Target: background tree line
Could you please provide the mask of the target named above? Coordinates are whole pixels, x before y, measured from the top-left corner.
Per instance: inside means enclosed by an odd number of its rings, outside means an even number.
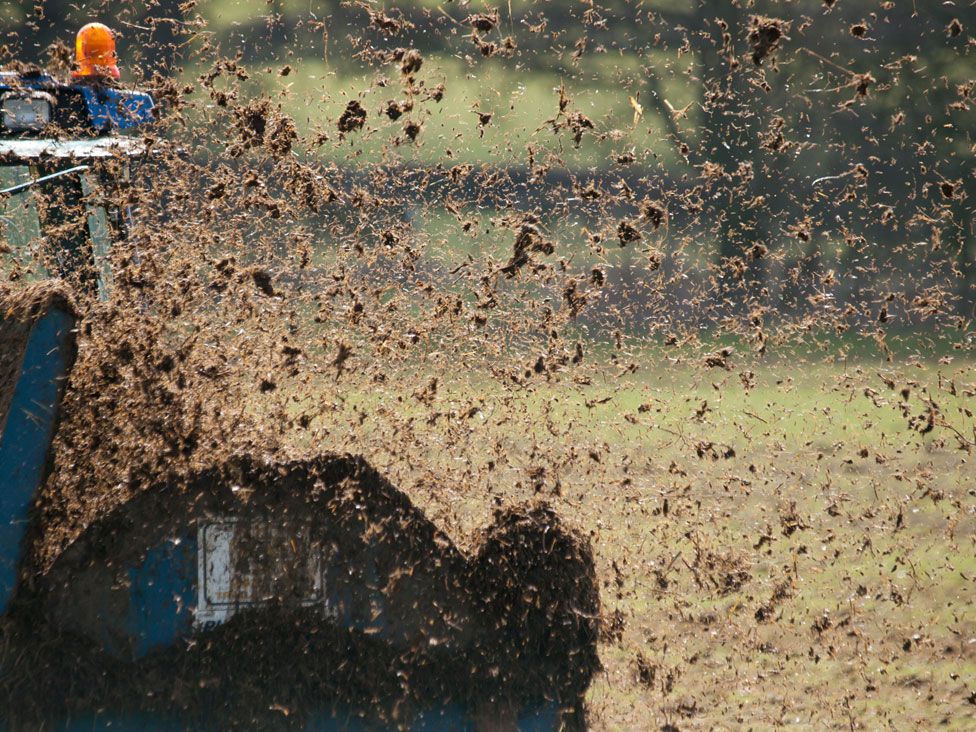
[[[760,298],[775,262],[780,261],[779,273],[818,268],[827,241],[840,243],[843,270],[871,282],[890,276],[892,268],[917,266],[912,242],[922,242],[952,269],[938,271],[962,315],[972,315],[976,294],[976,244],[970,196],[974,181],[973,103],[976,92],[976,11],[960,5],[856,0],[724,0],[560,3],[518,2],[493,6],[460,3],[404,2],[384,7],[380,3],[276,0],[258,4],[225,0],[120,4],[103,1],[80,7],[66,0],[45,0],[28,7],[7,5],[6,55],[42,62],[71,41],[74,29],[95,16],[121,31],[128,70],[143,77],[196,74],[191,49],[203,43],[250,66],[323,61],[339,74],[361,71],[375,52],[401,47],[418,49],[428,59],[464,58],[474,74],[489,65],[566,80],[567,88],[618,92],[620,59],[637,60],[636,81],[623,97],[633,97],[643,116],[642,120],[669,149],[666,168],[640,158],[625,175],[673,193],[665,211],[677,222],[692,218],[714,240],[713,261],[734,275],[751,298]],[[619,165],[607,157],[587,171],[617,176]],[[691,104],[679,107],[667,96],[678,82]]]

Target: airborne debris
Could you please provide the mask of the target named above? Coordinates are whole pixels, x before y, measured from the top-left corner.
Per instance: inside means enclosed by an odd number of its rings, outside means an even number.
[[[415,24],[405,19],[400,11],[393,11],[397,15],[378,10],[373,10],[367,9],[370,21],[373,26],[385,34],[392,35],[399,33],[406,30],[411,30],[415,28]]]
[[[781,40],[789,38],[785,34],[790,31],[791,21],[757,15],[753,15],[750,20],[751,27],[748,35],[748,39],[752,47],[752,59],[755,66],[760,66],[766,58],[771,57],[779,47]]]
[[[497,26],[499,22],[499,15],[497,10],[493,10],[489,13],[479,13],[473,14],[468,17],[467,22],[470,25],[476,30],[485,33],[489,32]]]
[[[423,64],[423,58],[420,52],[414,48],[409,50],[399,50],[394,54],[394,58],[400,62],[401,66],[401,72],[405,75],[413,74],[419,71]]]
[[[706,356],[704,360],[705,366],[712,368],[721,368],[728,370],[732,370],[731,359],[734,353],[734,349],[730,347],[724,347]]]
[[[338,120],[337,126],[340,132],[345,133],[361,129],[364,125],[367,117],[366,111],[357,100],[351,100],[347,105],[345,110]]]
[[[527,694],[562,661],[564,639],[601,631],[607,679],[586,716],[592,728],[759,727],[798,717],[808,726],[976,727],[965,673],[976,415],[976,256],[971,119],[976,102],[970,5],[854,0],[791,3],[332,3],[324,15],[316,3],[166,3],[166,19],[144,3],[116,0],[121,78],[113,93],[148,84],[156,98],[157,125],[119,133],[149,147],[152,165],[131,165],[125,186],[122,161],[106,158],[87,174],[98,184],[74,201],[46,185],[0,200],[0,292],[15,293],[67,264],[50,251],[75,220],[121,232],[107,259],[115,282],[104,299],[80,300],[79,349],[47,484],[34,509],[52,528],[30,561],[46,568],[102,522],[163,483],[185,499],[188,477],[246,456],[274,469],[325,453],[364,455],[473,557],[484,544],[472,528],[500,512],[484,576],[530,575],[528,582],[482,598],[481,609],[526,601],[524,615],[507,618],[480,681],[507,676]],[[75,700],[74,719],[90,720],[92,703],[204,705],[226,711],[228,728],[302,727],[315,673],[361,692],[362,707],[389,701],[404,728],[419,710],[403,688],[473,676],[461,664],[419,669],[378,650],[372,635],[349,641],[301,613],[228,625],[187,657],[163,658],[130,699],[115,670],[47,650],[66,636],[43,628],[23,659],[53,683],[31,693],[11,669],[8,627],[0,626],[0,716],[15,729],[51,726],[36,707],[118,684],[117,696]],[[36,74],[41,63],[69,79],[74,53],[66,2],[49,2],[4,25],[2,70]],[[514,544],[550,563],[563,552],[585,570],[584,543],[565,542],[550,514],[526,504],[542,496],[592,544],[593,576],[606,601],[601,612],[560,568],[543,571],[505,553]],[[545,625],[548,590],[573,619],[538,648],[520,648],[528,628]],[[0,404],[12,367],[13,340],[0,340]],[[0,190],[31,176],[0,159]],[[206,671],[230,647],[241,676]],[[274,678],[285,690],[266,699],[247,685]],[[262,490],[236,481],[242,500],[259,501]],[[430,634],[428,649],[444,649],[444,634]]]
[[[264,294],[270,297],[275,295],[275,291],[272,282],[272,277],[270,272],[261,268],[253,268],[250,273],[256,287]]]
[[[643,238],[639,230],[631,221],[623,220],[618,224],[617,233],[621,248]]]

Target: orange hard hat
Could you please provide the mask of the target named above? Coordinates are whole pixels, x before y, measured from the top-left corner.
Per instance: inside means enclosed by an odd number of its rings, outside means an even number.
[[[117,63],[115,38],[113,32],[106,26],[100,23],[89,23],[79,30],[76,39],[76,56],[77,68],[73,73],[73,77],[110,77],[116,79],[121,78]]]

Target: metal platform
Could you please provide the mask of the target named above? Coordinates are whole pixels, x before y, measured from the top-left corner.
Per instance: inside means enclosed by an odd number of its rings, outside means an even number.
[[[91,139],[76,140],[34,139],[0,139],[0,163],[13,163],[34,161],[47,158],[58,159],[75,159],[108,158],[120,156],[135,157],[146,153],[146,145],[141,139],[124,137],[104,137]]]

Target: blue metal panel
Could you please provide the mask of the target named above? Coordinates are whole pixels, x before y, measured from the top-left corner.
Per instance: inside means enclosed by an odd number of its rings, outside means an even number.
[[[349,559],[336,552],[332,556],[323,578],[323,590],[329,607],[335,614],[335,622],[344,629],[361,631],[387,638],[392,635],[391,630],[387,623],[384,599],[380,587],[379,577],[373,557],[368,552],[358,556],[354,584],[350,584],[349,576],[345,576]]]
[[[410,728],[412,732],[473,732],[474,726],[467,717],[465,709],[461,705],[454,704],[446,706],[439,707],[422,711]]]
[[[142,732],[176,732],[188,729],[204,731],[213,728],[196,720],[190,725],[187,720],[142,712],[135,713],[83,715],[69,720],[50,720],[49,729],[67,732],[102,732],[138,730]],[[393,732],[397,727],[379,725],[335,710],[309,718],[303,728],[307,732]],[[455,705],[429,710],[421,715],[410,728],[411,732],[470,732],[475,729],[474,724],[464,716],[464,709]],[[560,729],[559,719],[554,706],[548,705],[519,718],[516,729],[520,732],[555,732]],[[0,730],[6,729],[0,721]]]
[[[192,635],[193,610],[197,601],[197,545],[195,533],[190,534],[167,541],[150,549],[146,556],[145,561],[129,569],[130,595],[127,628],[129,637],[134,640],[134,651],[137,658],[144,656],[153,650],[171,645]]]
[[[560,719],[560,707],[558,703],[550,701],[536,706],[531,706],[522,710],[517,721],[517,729],[521,732],[552,732],[561,728]]]
[[[328,712],[323,712],[308,718],[304,726],[305,732],[377,732],[383,728],[371,724],[342,710],[333,710]]]
[[[100,131],[108,131],[113,129],[124,130],[151,123],[154,119],[153,113],[154,103],[152,97],[147,93],[119,90],[106,87],[96,87],[78,84],[73,87],[82,94],[90,115],[93,128]]]
[[[142,732],[174,732],[191,728],[203,731],[211,728],[196,720],[190,727],[186,720],[148,713],[101,714],[82,715],[71,720],[51,720],[50,729],[68,732],[90,732],[138,730]],[[476,728],[460,705],[449,705],[428,710],[422,713],[410,727],[411,732],[470,732]],[[336,710],[309,717],[303,727],[306,732],[390,732],[396,728],[380,725]],[[518,719],[516,727],[519,732],[554,732],[560,729],[558,705],[550,703],[525,712]],[[5,730],[4,726],[0,722],[0,730]]]
[[[412,732],[472,732],[474,727],[464,708],[456,703],[423,710],[408,728]],[[319,713],[308,718],[304,726],[305,732],[392,732],[397,729],[396,725],[386,725],[354,716],[341,709]]]
[[[131,731],[146,732],[182,732],[188,728],[184,721],[147,713],[130,713],[128,714],[98,714],[86,715],[70,720],[54,721],[49,728],[53,730],[61,730],[65,732],[127,732]],[[200,727],[192,728],[202,732]]]
[[[27,529],[30,506],[44,479],[50,447],[53,438],[64,387],[72,364],[75,320],[71,314],[56,306],[37,321],[31,330],[5,425],[0,425],[0,444],[0,612],[5,612],[15,588],[23,538]]]
[[[8,72],[0,72],[0,92],[19,89],[57,91],[67,89],[81,94],[88,111],[92,128],[99,132],[130,129],[152,123],[154,119],[153,110],[156,104],[149,93],[112,88],[108,86],[74,83],[64,83],[47,74],[22,75]]]

